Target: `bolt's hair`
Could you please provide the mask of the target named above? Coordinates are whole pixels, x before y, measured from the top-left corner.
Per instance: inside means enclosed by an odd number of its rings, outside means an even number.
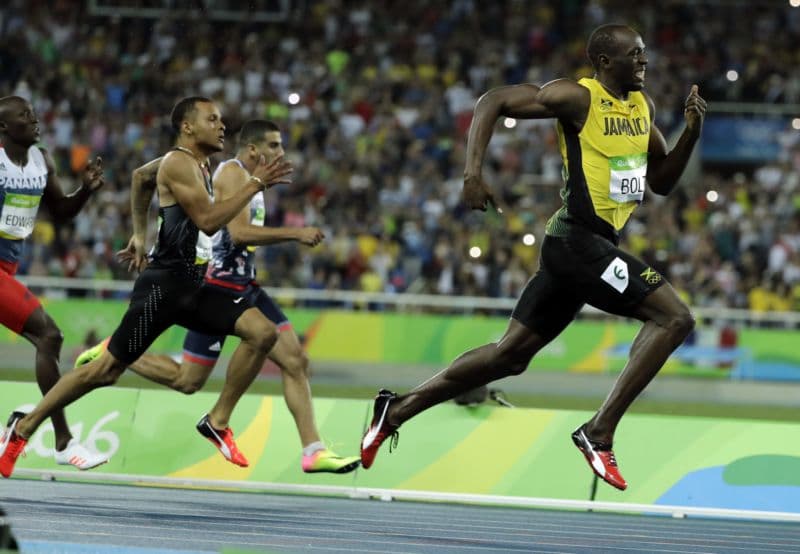
[[[626,30],[633,31],[629,26],[618,24],[607,24],[598,27],[590,34],[587,45],[586,54],[596,71],[599,67],[599,57],[603,54],[607,55],[611,53],[618,47],[617,32]]]

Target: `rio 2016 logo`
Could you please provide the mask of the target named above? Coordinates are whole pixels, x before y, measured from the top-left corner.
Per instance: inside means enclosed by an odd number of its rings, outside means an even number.
[[[119,448],[120,442],[118,435],[113,431],[103,428],[108,424],[120,416],[120,411],[113,411],[100,417],[84,437],[84,430],[87,425],[82,421],[70,424],[70,431],[75,439],[89,449],[109,457],[113,456]],[[52,458],[55,452],[52,422],[48,420],[36,431],[29,441],[25,450],[28,455],[32,453],[45,458]],[[29,412],[36,406],[31,404],[19,407],[16,411]]]

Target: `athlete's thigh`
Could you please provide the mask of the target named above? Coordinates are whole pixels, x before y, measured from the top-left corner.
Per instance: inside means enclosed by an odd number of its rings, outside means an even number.
[[[632,316],[642,321],[647,321],[651,320],[663,326],[667,325],[669,321],[677,317],[692,319],[691,310],[680,297],[668,281],[663,280],[663,284],[647,296],[633,309]]]
[[[252,304],[258,308],[272,323],[274,323],[281,332],[292,328],[288,318],[274,299],[267,294],[264,290],[257,286],[252,286],[247,290],[247,295]]]
[[[581,291],[576,288],[570,279],[560,278],[553,273],[545,255],[553,246],[557,246],[557,242],[552,237],[546,237],[543,244],[539,271],[528,281],[512,313],[512,318],[541,337],[546,343],[560,334],[575,317],[583,305],[584,301]]]
[[[220,355],[226,339],[226,335],[211,335],[189,329],[184,339],[181,369],[181,373],[184,374],[188,372],[197,373],[194,366],[198,366],[202,368],[208,368],[209,371],[213,369]]]
[[[240,317],[248,310],[253,307],[251,301],[246,297],[236,292],[211,285],[204,284],[196,293],[189,304],[185,306],[179,315],[179,324],[190,330],[209,335],[221,336],[237,334],[235,330],[236,324]]]
[[[122,320],[109,341],[108,349],[119,362],[130,364],[140,357],[149,347],[155,339],[169,327],[177,322],[177,317],[193,292],[183,280],[175,276],[168,270],[147,268],[140,275],[135,282],[129,306]]]
[[[12,275],[0,269],[0,324],[21,335],[26,323],[35,310],[41,307],[40,302],[33,293]]]
[[[603,238],[595,236],[594,243],[589,250],[593,255],[582,262],[576,279],[585,291],[585,298],[587,303],[606,312],[627,317],[638,317],[637,308],[649,294],[661,287],[664,281],[661,275],[651,267],[635,256],[622,250]]]

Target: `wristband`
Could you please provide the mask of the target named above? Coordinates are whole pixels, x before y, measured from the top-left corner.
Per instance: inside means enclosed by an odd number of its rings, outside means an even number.
[[[251,180],[255,180],[259,185],[263,187],[264,185],[264,181],[256,176],[251,176],[250,178]]]

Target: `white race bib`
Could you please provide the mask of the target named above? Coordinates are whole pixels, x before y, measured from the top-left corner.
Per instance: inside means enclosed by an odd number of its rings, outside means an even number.
[[[643,153],[626,156],[609,157],[610,173],[610,185],[609,198],[620,203],[635,201],[641,202],[644,195],[647,170],[647,153]]]
[[[0,236],[6,238],[14,240],[19,240],[27,238],[33,230],[37,213],[41,198],[41,195],[31,195],[16,193],[7,193],[0,214]]]
[[[254,210],[253,216],[251,219],[251,224],[257,226],[263,226],[265,219],[265,210],[263,202],[256,205]],[[247,246],[247,250],[250,252],[254,252],[257,248],[254,246]]]
[[[213,242],[211,237],[201,231],[198,231],[198,236],[196,246],[196,257],[195,264],[199,265],[208,263],[212,256],[212,246]]]

